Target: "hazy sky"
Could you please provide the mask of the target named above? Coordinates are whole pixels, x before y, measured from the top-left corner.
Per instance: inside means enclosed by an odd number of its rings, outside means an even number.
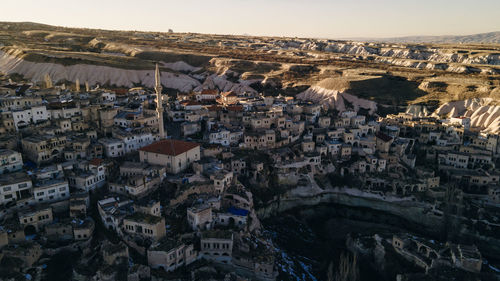
[[[385,37],[415,35],[460,35],[496,31],[500,31],[500,0],[309,0],[186,0],[179,1],[165,0],[85,0],[81,1],[69,0],[1,0],[0,21],[30,21],[62,26],[128,30],[166,31],[170,28],[177,32],[190,32],[228,34],[240,34],[335,38],[358,37]]]

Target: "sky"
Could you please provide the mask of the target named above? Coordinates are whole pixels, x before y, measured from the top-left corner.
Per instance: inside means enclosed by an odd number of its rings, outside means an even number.
[[[243,34],[267,36],[278,36],[326,38],[391,37],[422,35],[463,35],[496,31],[500,31],[500,0],[325,0],[152,0],[86,0],[82,1],[70,0],[1,0],[0,21],[28,21],[70,27],[79,27],[124,30],[159,31],[191,32],[217,34]]]

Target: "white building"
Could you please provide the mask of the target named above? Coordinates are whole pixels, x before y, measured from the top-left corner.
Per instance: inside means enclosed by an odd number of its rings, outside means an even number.
[[[20,96],[14,95],[14,92],[9,95],[4,96],[0,96],[0,110],[3,112],[7,111],[20,110],[26,108],[32,107],[33,106],[37,106],[42,104],[42,99],[40,96],[30,95]]]
[[[121,111],[114,118],[114,125],[123,128],[131,128],[136,120],[140,119],[142,115],[139,111],[137,112]]]
[[[98,140],[99,143],[103,145],[105,154],[108,157],[119,157],[124,155],[125,153],[125,144],[121,140],[114,138],[102,138]]]
[[[25,199],[30,199],[32,196],[32,183],[30,179],[27,174],[20,172],[16,173],[13,173],[0,176],[0,205],[4,205],[10,202],[14,202]]]
[[[166,140],[161,140],[140,149],[139,150],[140,161],[146,163],[164,166],[168,173],[176,174],[184,170],[194,162],[200,160],[200,145],[193,142],[188,142],[177,140],[170,139]]]
[[[50,203],[69,199],[70,195],[69,186],[68,182],[64,179],[64,173],[61,165],[52,165],[39,170],[36,172],[33,192],[35,201],[38,203]]]
[[[148,263],[150,267],[157,269],[161,268],[166,271],[172,271],[180,267],[191,264],[197,257],[197,253],[194,249],[194,244],[186,244],[178,242],[172,239],[167,239],[163,240],[159,243],[153,245],[147,252]]]
[[[438,155],[440,165],[450,166],[461,169],[467,169],[469,162],[469,157],[467,154],[458,152],[449,152],[447,153]]]
[[[105,102],[112,102],[116,101],[116,94],[114,93],[105,92],[100,94],[100,101]]]
[[[194,206],[187,209],[187,217],[188,223],[193,230],[207,229],[211,229],[211,224],[213,219],[212,214],[212,208],[207,204],[201,204],[203,205]]]
[[[15,111],[12,112],[12,116],[14,123],[15,128],[18,129],[32,123],[37,123],[41,121],[50,120],[50,115],[45,106],[37,106],[27,109]]]
[[[124,153],[127,153],[138,150],[139,148],[143,147],[152,143],[155,139],[151,132],[127,132],[119,130],[113,130],[113,137],[123,142],[123,149]]]
[[[52,119],[66,118],[70,118],[76,116],[80,116],[81,114],[81,109],[78,107],[62,107],[64,108],[56,109],[52,109],[50,110],[50,114]]]
[[[202,233],[202,236],[200,240],[200,244],[201,248],[200,252],[203,258],[217,262],[227,263],[231,263],[232,258],[233,240],[233,235],[230,231],[222,230],[210,230]]]
[[[219,130],[210,132],[209,135],[209,143],[214,144],[219,144],[225,146],[229,146],[231,142],[230,137],[230,131],[229,131],[225,129],[221,129]]]
[[[48,179],[37,182],[33,190],[34,196],[35,201],[39,203],[50,203],[64,200],[69,199],[70,195],[68,182],[63,179]]]
[[[457,124],[463,126],[466,130],[470,129],[471,123],[471,122],[470,118],[462,116],[458,117],[454,117],[450,118],[450,124]]]
[[[111,229],[118,230],[120,229],[119,225],[121,224],[122,220],[125,215],[119,216],[119,212],[121,207],[127,206],[131,206],[132,202],[131,200],[122,200],[118,197],[111,197],[98,201],[97,205],[99,214],[102,222],[107,229]]]
[[[68,176],[68,181],[70,186],[87,192],[103,186],[106,182],[106,171],[101,159],[92,159],[94,160],[81,162],[76,165],[78,165]]]
[[[18,171],[22,169],[23,165],[23,161],[21,153],[8,149],[0,149],[0,174],[4,174],[5,173]]]

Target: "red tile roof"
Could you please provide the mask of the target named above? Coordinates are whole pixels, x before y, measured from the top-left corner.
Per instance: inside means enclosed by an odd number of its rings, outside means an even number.
[[[237,96],[237,94],[235,92],[231,91],[227,92],[223,92],[222,91],[221,96],[227,97],[230,97]]]
[[[103,160],[104,159],[95,158],[89,161],[90,166],[91,165],[96,166],[100,166],[102,164]]]
[[[180,103],[181,105],[186,106],[196,105],[200,105],[202,104],[196,101],[184,101]]]
[[[176,156],[186,152],[194,148],[199,147],[199,144],[194,142],[189,142],[178,140],[169,139],[165,140],[158,141],[147,146],[141,148],[138,150],[142,151],[161,154],[165,155]]]
[[[238,111],[243,111],[243,106],[239,105],[235,105],[231,106],[228,106],[225,108],[229,111],[235,111],[240,112]]]
[[[206,90],[202,90],[201,93],[203,95],[217,95],[218,93],[219,92],[215,89],[212,90],[208,89],[204,89]]]
[[[126,88],[115,88],[111,90],[115,92],[115,94],[117,94],[121,95],[126,94],[128,93],[128,89]]]
[[[206,108],[210,111],[221,111],[223,108],[220,106],[213,105]]]

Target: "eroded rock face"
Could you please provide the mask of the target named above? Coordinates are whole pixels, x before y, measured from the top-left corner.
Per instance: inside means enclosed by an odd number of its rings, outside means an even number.
[[[147,87],[154,87],[154,77],[151,70],[139,70],[125,69],[114,67],[86,64],[65,65],[53,63],[40,63],[27,61],[5,52],[0,51],[0,71],[7,74],[17,73],[34,82],[42,81],[47,73],[54,81],[67,81],[76,82],[77,78],[80,82],[88,81],[90,85],[103,84],[107,84],[126,87],[134,87],[134,84],[141,84]],[[177,74],[169,72],[162,72],[161,75],[162,84],[166,87],[175,89],[185,92],[200,86],[200,82],[190,76],[183,74]]]
[[[410,105],[405,112],[411,114],[416,117],[425,117],[429,116],[431,112],[428,110],[427,106],[423,105]]]
[[[448,70],[453,72],[472,71],[466,68],[455,68],[452,64],[481,65],[488,65],[495,66],[500,65],[500,54],[496,53],[487,53],[478,54],[471,52],[459,52],[455,50],[442,49],[430,47],[402,45],[394,45],[382,43],[341,42],[331,41],[306,41],[300,44],[297,42],[290,42],[290,44],[284,44],[283,47],[288,48],[298,48],[304,50],[311,50],[346,54],[350,55],[373,56],[378,56],[377,60],[383,62],[410,67],[421,68],[426,67],[430,69],[436,69]],[[421,61],[432,62],[424,65],[414,62],[414,60]]]
[[[202,85],[195,88],[194,91],[200,91],[206,89],[218,89],[224,92],[233,91],[237,93],[246,93],[244,92],[252,93],[256,93],[256,91],[248,85],[252,84],[252,81],[246,80],[241,80],[237,82],[232,82],[228,80],[226,75],[222,75],[212,74],[206,78]]]
[[[87,82],[91,85],[100,84],[128,87],[140,85],[151,87],[154,62],[159,62],[162,69],[162,85],[183,92],[202,89],[217,89],[221,91],[250,92],[263,92],[267,95],[285,94],[293,96],[310,97],[336,109],[342,109],[348,104],[373,111],[374,103],[367,103],[365,99],[386,106],[404,106],[415,103],[441,103],[478,97],[487,97],[496,90],[500,89],[500,48],[495,45],[460,44],[455,45],[407,44],[343,41],[312,39],[256,37],[217,35],[113,31],[98,31],[46,26],[29,23],[0,23],[0,27],[10,36],[0,38],[0,71],[9,74],[19,74],[35,82],[42,81],[47,73],[55,83],[69,81]],[[333,89],[318,84],[326,79],[341,77],[349,81],[344,89]],[[355,75],[376,76],[384,79],[365,79],[354,86],[348,72],[359,72]]]
[[[335,109],[341,112],[344,111],[352,110],[357,112],[361,108],[368,110],[371,115],[376,112],[377,106],[375,102],[364,99],[359,98],[353,95],[347,93],[334,90],[327,89],[320,86],[313,86],[296,96],[298,99],[312,101],[329,107],[330,108]]]
[[[416,117],[427,117],[429,116],[437,118],[466,117],[471,118],[471,126],[479,128],[484,132],[496,134],[500,133],[500,106],[499,101],[493,98],[476,98],[470,99],[447,102],[442,104],[435,111],[429,111],[429,108],[425,105],[417,105],[417,104],[408,106],[406,112]]]
[[[481,128],[483,131],[496,134],[500,133],[500,106],[497,101],[491,98],[484,98],[480,99],[471,99],[449,102],[442,105],[434,112],[433,112],[431,116],[438,117],[458,117],[463,116],[471,118],[471,126]]]

